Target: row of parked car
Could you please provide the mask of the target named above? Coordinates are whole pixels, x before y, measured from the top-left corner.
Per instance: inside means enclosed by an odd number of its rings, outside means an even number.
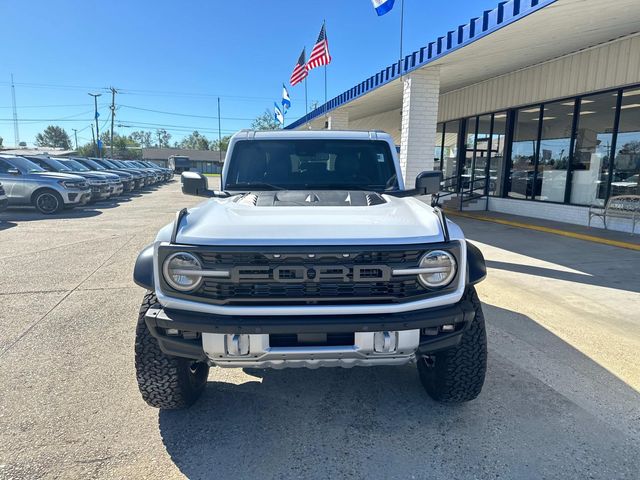
[[[0,211],[10,206],[32,205],[40,212],[47,215],[57,213],[64,209],[119,196],[124,193],[140,190],[155,184],[166,182],[173,178],[173,171],[146,161],[141,161],[72,157],[54,157],[46,155],[26,156],[2,155],[0,152]]]

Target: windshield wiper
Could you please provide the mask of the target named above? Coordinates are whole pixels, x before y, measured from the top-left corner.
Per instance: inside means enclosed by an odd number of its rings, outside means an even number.
[[[282,190],[287,190],[289,187],[275,185],[273,184],[261,182],[241,182],[232,184],[226,186],[226,189],[232,190],[238,188],[243,190],[246,189],[259,189]]]

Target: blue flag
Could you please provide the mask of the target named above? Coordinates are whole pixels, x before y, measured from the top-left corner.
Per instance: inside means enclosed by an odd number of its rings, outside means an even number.
[[[382,16],[392,10],[395,0],[372,0],[372,3],[375,9],[378,16]]]
[[[96,111],[95,114],[95,119],[98,119],[100,115],[98,111]]]
[[[284,125],[284,116],[278,105],[274,101],[274,119],[282,125]]]
[[[287,90],[284,84],[283,83],[282,100],[282,105],[285,111],[291,107],[291,102],[288,91]]]

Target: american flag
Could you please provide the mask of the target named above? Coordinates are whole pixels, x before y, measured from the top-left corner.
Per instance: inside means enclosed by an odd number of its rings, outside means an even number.
[[[331,61],[331,57],[329,51],[325,28],[325,24],[323,24],[317,42],[313,48],[306,66],[307,70],[311,70],[320,66],[329,64]]]
[[[298,82],[299,83],[307,77],[308,73],[306,68],[305,61],[306,53],[304,47],[300,56],[294,68],[290,78],[290,82],[291,86],[295,86]]]

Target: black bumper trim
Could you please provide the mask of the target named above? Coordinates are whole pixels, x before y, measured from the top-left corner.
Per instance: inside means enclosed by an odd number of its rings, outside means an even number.
[[[313,316],[230,316],[162,309],[149,309],[144,319],[150,327],[171,328],[187,331],[209,333],[273,334],[280,333],[327,333],[411,330],[472,321],[474,315],[473,304],[465,298],[458,303],[450,306],[402,313],[384,314]]]

